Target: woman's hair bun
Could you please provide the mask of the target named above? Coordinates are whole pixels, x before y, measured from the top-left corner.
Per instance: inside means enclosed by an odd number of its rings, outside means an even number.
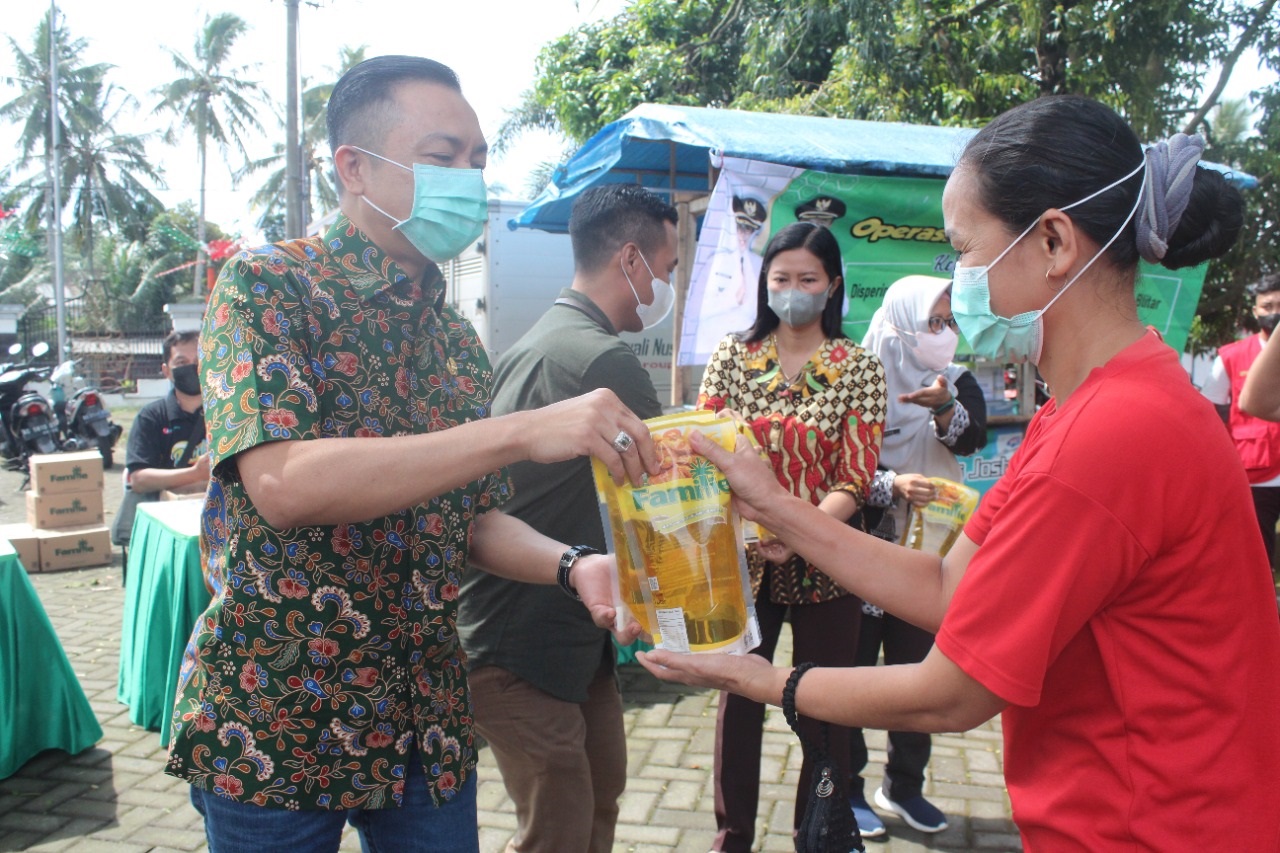
[[[1196,265],[1226,253],[1235,242],[1243,226],[1244,202],[1239,190],[1219,172],[1202,165],[1196,168],[1191,197],[1176,227],[1168,240],[1168,249],[1160,264],[1166,268],[1173,269]]]

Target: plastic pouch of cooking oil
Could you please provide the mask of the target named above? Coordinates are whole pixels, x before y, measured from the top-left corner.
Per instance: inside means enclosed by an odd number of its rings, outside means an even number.
[[[943,555],[948,553],[976,508],[979,495],[975,489],[941,478],[928,478],[935,486],[937,497],[924,507],[911,506],[900,543],[910,548]]]
[[[660,455],[661,470],[645,484],[616,486],[601,461],[592,461],[602,518],[617,557],[619,596],[619,629],[633,615],[659,648],[682,653],[724,652],[742,655],[760,644],[760,633],[749,582],[740,516],[731,508],[729,485],[722,472],[711,461],[693,452],[688,439],[693,431],[701,432],[723,447],[732,451],[739,431],[733,420],[704,410],[663,416],[645,421]]]

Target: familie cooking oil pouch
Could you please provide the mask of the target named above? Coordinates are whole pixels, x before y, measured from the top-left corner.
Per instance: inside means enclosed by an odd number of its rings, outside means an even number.
[[[976,508],[979,496],[976,490],[958,483],[940,478],[929,478],[934,485],[937,493],[936,499],[923,507],[911,506],[900,543],[910,548],[943,555],[948,553]]]
[[[659,453],[661,470],[644,485],[616,485],[599,459],[592,462],[602,518],[617,558],[620,629],[633,615],[659,648],[682,653],[723,652],[742,655],[760,644],[760,634],[750,587],[740,516],[731,508],[729,484],[717,466],[691,450],[688,436],[697,430],[728,450],[733,450],[739,430],[733,419],[695,410],[645,420]]]

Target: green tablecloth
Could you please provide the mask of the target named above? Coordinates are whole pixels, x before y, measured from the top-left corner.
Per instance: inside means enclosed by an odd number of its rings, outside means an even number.
[[[181,662],[195,623],[210,603],[211,595],[204,581],[198,549],[201,499],[139,503],[130,540],[117,699],[130,708],[130,720],[137,725],[161,732],[161,744],[168,745],[169,721],[173,708]]]
[[[102,731],[42,605],[9,541],[0,540],[0,778],[7,778],[40,751],[59,748],[75,755],[101,740]]]

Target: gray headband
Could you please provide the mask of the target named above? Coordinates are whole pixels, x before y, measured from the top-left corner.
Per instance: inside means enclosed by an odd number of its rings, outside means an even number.
[[[1151,263],[1160,263],[1167,251],[1167,242],[1186,208],[1192,191],[1196,167],[1205,146],[1202,136],[1177,133],[1167,141],[1151,145],[1145,152],[1146,167],[1137,222],[1137,248],[1142,258]]]

